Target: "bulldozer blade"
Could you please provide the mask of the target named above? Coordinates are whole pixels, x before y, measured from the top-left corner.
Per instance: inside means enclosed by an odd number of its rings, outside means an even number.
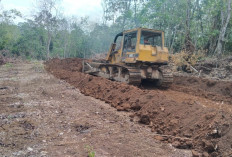
[[[100,71],[98,69],[93,67],[92,65],[91,67],[91,64],[85,61],[83,61],[83,63],[82,72],[85,73],[95,75]]]
[[[90,64],[86,62],[86,64],[90,69],[94,69],[93,68]]]

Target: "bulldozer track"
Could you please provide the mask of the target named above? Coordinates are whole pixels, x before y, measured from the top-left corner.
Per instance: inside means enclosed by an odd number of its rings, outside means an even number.
[[[172,74],[163,74],[163,79],[161,84],[160,87],[167,88],[171,86],[173,82],[173,78]]]
[[[139,69],[135,67],[124,66],[115,64],[101,63],[94,62],[90,63],[86,62],[83,61],[83,66],[85,66],[86,64],[88,70],[84,70],[86,69],[84,67],[82,72],[88,73],[93,75],[103,77],[112,80],[120,82],[123,82],[132,85],[137,86],[141,84],[141,78],[140,69]]]
[[[89,63],[88,62],[84,63],[83,61],[83,66],[86,64],[86,66],[90,69],[86,71],[84,69],[83,72],[88,73],[93,75],[103,77],[112,80],[120,82],[123,82],[131,85],[138,86],[141,84],[141,80],[142,80],[140,68],[131,66],[114,64],[104,63],[100,63],[95,62]],[[171,85],[173,81],[173,75],[171,69],[168,65],[163,65],[159,67],[159,70],[162,74],[162,79],[158,81],[158,87],[163,88],[169,88]]]
[[[163,78],[159,85],[159,87],[164,88],[168,88],[172,85],[173,81],[173,75],[171,69],[168,65],[164,66],[161,66],[159,69],[161,70]]]
[[[135,86],[139,86],[141,83],[141,74],[139,69],[137,68],[129,67],[125,67],[128,69],[129,75],[129,80],[128,84],[135,85]]]
[[[141,77],[140,70],[138,68],[134,67],[123,66],[119,65],[109,64],[103,64],[99,67],[103,67],[108,69],[111,68],[115,68],[113,69],[117,68],[116,72],[114,71],[109,77],[109,79],[114,80],[119,82],[123,82],[131,85],[137,86],[141,84]],[[121,70],[120,74],[119,75],[120,68]]]

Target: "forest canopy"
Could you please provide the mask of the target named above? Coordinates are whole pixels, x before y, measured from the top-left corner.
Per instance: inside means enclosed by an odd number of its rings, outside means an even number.
[[[87,58],[94,54],[107,52],[116,34],[124,30],[140,27],[150,28],[165,31],[165,44],[168,48],[170,53],[177,53],[183,51],[194,53],[201,51],[210,56],[232,55],[232,32],[231,9],[231,0],[102,0],[102,6],[104,13],[98,22],[93,22],[87,17],[65,17],[59,9],[60,0],[41,0],[37,2],[30,18],[24,18],[24,22],[14,23],[16,17],[24,17],[18,10],[0,10],[0,50],[2,55],[9,56],[19,56],[30,59],[46,59],[54,57],[66,58],[67,57],[74,57]]]

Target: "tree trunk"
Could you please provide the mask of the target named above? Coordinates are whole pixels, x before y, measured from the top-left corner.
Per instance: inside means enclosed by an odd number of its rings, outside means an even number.
[[[126,14],[127,14],[130,8],[131,4],[131,0],[129,0],[126,4],[126,6],[124,12],[123,18],[122,29],[123,31],[125,28],[126,18]]]
[[[65,43],[63,55],[63,58],[66,58],[66,55],[67,43]]]
[[[134,18],[135,26],[138,27],[137,14],[137,0],[134,0]]]
[[[211,34],[209,38],[208,43],[205,45],[204,49],[208,50],[208,55],[212,55],[215,51],[217,45],[218,35],[213,35]],[[211,30],[213,31],[214,30],[219,30],[220,28],[220,23],[217,22],[220,20],[220,13],[219,13],[213,17],[213,22]]]
[[[217,54],[219,56],[223,55],[222,54],[222,45],[225,39],[224,40],[225,36],[225,35],[229,21],[230,21],[231,13],[231,0],[228,0],[227,7],[227,16],[226,18],[222,9],[221,14],[221,27],[220,34],[219,34],[217,46],[215,50],[215,54]]]
[[[50,57],[50,48],[51,38],[51,34],[48,30],[48,35],[47,48],[47,59],[51,58]]]
[[[188,0],[187,2],[186,17],[186,27],[185,42],[185,51],[186,49],[187,53],[192,54],[195,50],[195,48],[192,42],[190,35],[190,23],[191,17],[190,19],[191,9],[191,0]]]
[[[66,58],[66,54],[68,42],[68,38],[66,34],[64,34],[64,45],[63,58]]]

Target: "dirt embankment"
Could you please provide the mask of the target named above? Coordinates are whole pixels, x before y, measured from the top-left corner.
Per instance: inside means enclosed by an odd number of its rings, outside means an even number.
[[[134,117],[138,116],[141,123],[149,125],[152,131],[157,133],[156,139],[166,142],[172,143],[172,145],[178,148],[197,150],[197,152],[193,151],[196,156],[198,152],[203,153],[206,157],[209,153],[210,156],[228,156],[231,154],[232,142],[232,131],[231,127],[232,121],[231,111],[227,111],[222,107],[223,103],[213,102],[213,96],[218,102],[223,93],[221,89],[224,89],[223,83],[216,83],[215,90],[206,91],[207,88],[203,88],[204,86],[193,82],[188,83],[190,78],[175,78],[175,83],[172,88],[181,92],[170,90],[165,91],[159,90],[152,90],[142,89],[122,83],[115,82],[102,78],[92,76],[81,73],[82,65],[82,59],[66,59],[62,60],[56,59],[52,59],[46,63],[46,69],[57,77],[65,80],[79,89],[83,94],[91,96],[106,102],[119,110],[122,110],[134,112]],[[230,104],[229,94],[225,97],[228,98],[226,102]],[[204,82],[202,79],[192,78],[194,80],[198,80],[200,82]],[[205,92],[210,93],[205,96],[201,94]],[[218,105],[218,107],[209,107],[212,106]],[[231,85],[228,90],[231,91]],[[191,96],[196,95],[200,97]],[[209,97],[212,100],[208,100]],[[212,97],[209,96],[211,93]]]
[[[193,95],[202,97],[215,101],[231,104],[232,100],[232,81],[225,81],[211,80],[203,78],[194,77],[186,76],[175,76],[174,79],[174,84],[171,89],[176,91],[185,92]]]

